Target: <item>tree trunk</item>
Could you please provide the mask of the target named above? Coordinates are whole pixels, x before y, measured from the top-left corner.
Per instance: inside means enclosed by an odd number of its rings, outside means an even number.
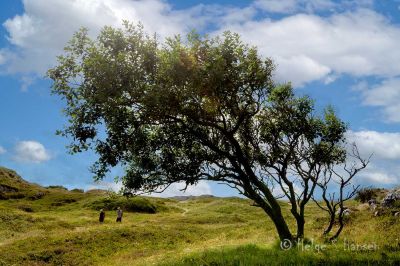
[[[261,199],[257,198],[255,199],[254,199],[258,204],[265,212],[273,222],[278,233],[280,241],[288,240],[292,241],[293,239],[293,235],[292,235],[288,226],[283,216],[278,202],[275,209],[271,209],[271,208],[266,206],[265,200],[257,201]]]
[[[293,239],[293,235],[292,235],[288,226],[280,210],[275,210],[273,214],[271,215],[267,213],[274,223],[275,227],[276,227],[279,237],[281,241],[288,240],[292,241]]]
[[[339,215],[339,227],[335,234],[335,235],[330,238],[331,241],[336,240],[339,236],[344,226],[343,215],[342,210],[341,213]]]
[[[304,216],[301,216],[296,219],[297,225],[297,239],[301,239],[304,238],[304,231],[305,221]]]
[[[270,218],[273,222],[278,233],[279,237],[281,241],[288,240],[292,242],[293,238],[287,223],[282,214],[281,208],[278,201],[274,198],[272,194],[269,190],[263,183],[259,182],[260,187],[264,194],[266,199],[262,197],[257,193],[254,190],[250,185],[243,187],[245,189],[247,197],[255,201],[265,212]]]
[[[330,214],[330,218],[329,223],[327,227],[324,231],[323,235],[325,236],[329,234],[333,227],[335,219],[335,214],[333,213],[334,214]]]

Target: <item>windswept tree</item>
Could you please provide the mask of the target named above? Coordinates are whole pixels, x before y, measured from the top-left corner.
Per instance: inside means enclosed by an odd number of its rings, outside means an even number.
[[[175,182],[184,182],[188,185],[195,184],[201,180],[211,180],[225,183],[257,203],[274,222],[280,239],[295,239],[304,235],[304,218],[305,206],[313,195],[321,165],[331,165],[344,160],[344,151],[342,147],[346,126],[329,108],[321,117],[315,113],[313,101],[306,97],[296,97],[290,85],[277,86],[272,79],[274,65],[270,59],[262,59],[255,48],[242,43],[238,35],[228,32],[219,37],[210,38],[191,33],[183,41],[179,36],[167,39],[162,43],[144,33],[142,27],[126,23],[123,29],[104,28],[96,40],[90,39],[85,29],[77,32],[65,50],[65,54],[58,58],[58,65],[48,71],[48,75],[53,81],[53,92],[66,100],[65,114],[70,119],[68,124],[59,134],[73,138],[70,148],[72,154],[92,149],[100,156],[92,169],[97,179],[103,179],[112,167],[121,166],[126,170],[122,181],[127,191],[156,191],[164,188]],[[298,225],[296,234],[292,234],[287,222],[284,218],[278,198],[280,194],[287,196],[292,206],[291,211]]]

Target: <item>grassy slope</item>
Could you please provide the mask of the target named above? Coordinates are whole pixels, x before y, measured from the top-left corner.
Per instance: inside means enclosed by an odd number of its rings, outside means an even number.
[[[89,207],[93,202],[107,196],[102,192],[87,193],[71,192],[55,189],[47,189],[44,197],[38,200],[18,199],[0,200],[0,265],[43,265],[47,264],[62,265],[211,265],[266,265],[296,262],[305,264],[329,262],[339,264],[352,260],[360,263],[371,262],[380,262],[384,265],[400,260],[400,227],[399,219],[395,217],[373,217],[362,205],[350,218],[341,242],[334,245],[328,245],[324,251],[302,251],[297,248],[290,251],[281,251],[277,246],[276,234],[272,224],[261,210],[250,205],[250,201],[236,198],[221,199],[217,198],[194,199],[182,202],[164,199],[150,199],[154,204],[164,206],[157,214],[135,213],[125,213],[122,224],[115,223],[115,212],[106,211],[106,221],[103,225],[97,222],[98,212]],[[324,241],[319,236],[326,216],[312,204],[307,211],[307,236],[320,244]],[[354,241],[359,244],[375,243],[379,249],[373,252],[354,252],[344,249],[344,237],[347,243]],[[284,209],[287,214],[289,205],[282,203]],[[39,188],[31,186],[32,190]]]

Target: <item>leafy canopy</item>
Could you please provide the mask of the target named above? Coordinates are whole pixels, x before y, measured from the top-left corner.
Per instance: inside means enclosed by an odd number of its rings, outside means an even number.
[[[65,54],[58,58],[58,65],[47,72],[53,82],[53,93],[60,95],[66,102],[65,113],[70,122],[59,134],[73,138],[69,151],[75,153],[94,148],[99,157],[92,169],[98,179],[102,179],[113,166],[122,165],[126,171],[123,181],[127,189],[146,191],[152,191],[178,181],[194,184],[202,179],[222,181],[238,189],[245,195],[254,199],[266,199],[266,207],[275,205],[272,201],[271,169],[286,169],[290,166],[303,165],[305,161],[329,164],[344,161],[344,151],[341,145],[346,127],[329,107],[322,117],[315,115],[313,101],[306,97],[295,97],[290,84],[276,86],[272,80],[274,67],[270,59],[262,59],[255,48],[244,44],[236,33],[226,32],[221,36],[213,38],[202,37],[192,31],[185,40],[178,36],[167,39],[162,43],[145,33],[142,27],[126,23],[123,29],[105,27],[95,41],[90,39],[85,28],[76,33],[65,49]],[[290,178],[300,174],[293,171],[287,181],[294,182]]]

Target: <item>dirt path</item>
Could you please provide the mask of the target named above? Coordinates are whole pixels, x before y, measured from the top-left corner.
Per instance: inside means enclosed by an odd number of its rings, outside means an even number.
[[[186,215],[190,210],[190,209],[184,206],[181,206],[182,205],[187,203],[184,201],[180,201],[177,205],[176,203],[176,207],[177,207],[183,210],[183,213],[182,211],[181,216],[186,216]],[[179,204],[180,206],[178,206]]]

